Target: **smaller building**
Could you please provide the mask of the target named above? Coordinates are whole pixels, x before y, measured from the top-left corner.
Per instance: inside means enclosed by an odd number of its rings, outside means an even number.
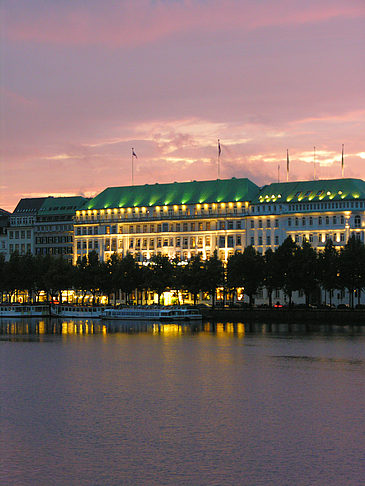
[[[44,201],[37,214],[35,224],[35,254],[44,255],[53,255],[58,256],[62,255],[67,261],[72,262],[73,250],[73,232],[74,234],[73,222],[74,216],[77,210],[81,209],[88,200],[80,196],[64,197],[54,197],[50,196]]]
[[[45,197],[41,198],[27,198],[21,199],[10,217],[10,226],[8,232],[8,249],[7,258],[9,258],[12,253],[17,251],[19,254],[23,255],[29,252],[34,254],[35,242],[34,231],[37,213],[40,208],[46,199]]]
[[[6,260],[8,253],[8,230],[10,218],[11,213],[8,212],[2,209],[0,209],[0,255],[2,255]]]

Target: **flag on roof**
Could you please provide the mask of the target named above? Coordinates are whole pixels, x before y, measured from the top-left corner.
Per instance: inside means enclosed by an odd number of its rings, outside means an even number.
[[[132,148],[132,157],[134,157],[138,158],[134,150],[134,148]]]
[[[218,138],[218,156],[222,155],[221,154],[221,148],[220,141]]]

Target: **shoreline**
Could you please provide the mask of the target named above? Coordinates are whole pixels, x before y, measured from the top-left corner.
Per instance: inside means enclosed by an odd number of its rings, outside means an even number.
[[[200,309],[204,320],[242,322],[240,321],[255,322],[260,322],[285,323],[289,322],[302,323],[324,323],[350,325],[365,325],[365,309],[280,309],[255,309]]]

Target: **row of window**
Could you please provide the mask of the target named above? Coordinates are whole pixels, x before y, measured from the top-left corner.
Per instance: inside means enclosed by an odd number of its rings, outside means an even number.
[[[301,225],[302,227],[307,225],[312,226],[316,221],[318,225],[326,224],[327,225],[331,224],[336,225],[340,224],[344,226],[345,220],[343,215],[339,216],[334,215],[331,219],[330,216],[324,216],[326,217],[318,216],[317,218],[310,216],[309,218],[303,217],[300,218],[298,217],[293,218],[289,217],[287,221],[289,227],[293,225],[297,226]],[[361,219],[358,214],[354,219],[354,224],[356,228],[360,227],[361,223]]]
[[[36,237],[35,241],[37,245],[38,244],[44,244],[63,243],[68,243],[68,242],[72,243],[73,241],[73,237],[71,236],[55,236],[53,237]]]
[[[170,247],[187,249],[189,248],[193,249],[198,248],[210,247],[212,243],[215,244],[215,241],[212,242],[210,236],[200,237],[187,237],[165,238],[150,239],[144,238],[138,238],[130,239],[128,243],[127,242],[128,249],[138,250],[143,249],[147,250],[148,249],[152,250],[156,248]],[[218,245],[220,248],[225,247],[233,248],[242,245],[241,235],[237,235],[235,236],[220,236],[218,240]],[[123,249],[123,240],[117,240],[117,238],[106,238],[104,246],[105,251],[115,251]],[[92,249],[99,250],[99,240],[77,241],[77,249]]]
[[[54,225],[44,225],[36,226],[36,231],[41,232],[45,232],[64,231],[73,231],[73,225],[71,224],[58,224]]]
[[[35,253],[41,255],[47,255],[45,254],[57,255],[72,254],[73,252],[73,247],[71,246],[66,246],[66,247],[46,248],[36,248]]]
[[[9,233],[9,239],[30,239],[31,237],[31,230],[15,230],[17,231],[10,230]]]
[[[280,227],[279,226],[279,220],[277,219],[273,220],[269,219],[264,220],[260,219],[257,220],[257,227],[262,229],[264,224],[266,228],[271,228],[272,226],[276,228]],[[255,228],[255,220],[250,220],[250,226],[251,228]]]
[[[278,211],[286,210],[287,207],[289,211],[317,210],[340,209],[356,209],[365,207],[363,201],[334,201],[336,202],[308,203],[301,203],[284,205],[270,205],[270,204],[251,206],[251,213],[275,213]]]
[[[11,225],[33,225],[34,223],[34,218],[33,216],[31,217],[11,217],[10,220]]]
[[[121,234],[124,232],[125,234],[144,233],[178,232],[209,231],[213,229],[211,222],[185,222],[183,223],[167,223],[155,224],[133,225],[126,227],[114,225],[102,227],[94,226],[76,226],[76,236],[86,235],[109,234]],[[227,230],[242,229],[242,221],[219,221],[217,229],[222,230]]]
[[[14,252],[15,251],[19,252],[20,254],[24,254],[31,251],[31,244],[29,243],[25,244],[25,243],[20,244],[16,243],[18,244],[9,244],[9,250],[10,254]]]

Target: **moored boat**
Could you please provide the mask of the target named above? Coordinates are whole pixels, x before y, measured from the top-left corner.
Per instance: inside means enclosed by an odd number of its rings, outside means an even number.
[[[50,304],[0,304],[0,317],[49,317],[51,312],[50,311]]]
[[[68,317],[89,318],[97,319],[101,317],[101,314],[104,308],[97,306],[88,306],[76,305],[59,304],[55,305],[52,305],[51,309],[51,313],[52,317],[60,317],[64,318]]]
[[[102,311],[101,318],[105,320],[151,320],[155,321],[166,320],[175,321],[201,320],[202,316],[198,310],[185,307],[168,307],[146,306],[130,306],[132,307],[127,307],[116,309],[107,308]]]

